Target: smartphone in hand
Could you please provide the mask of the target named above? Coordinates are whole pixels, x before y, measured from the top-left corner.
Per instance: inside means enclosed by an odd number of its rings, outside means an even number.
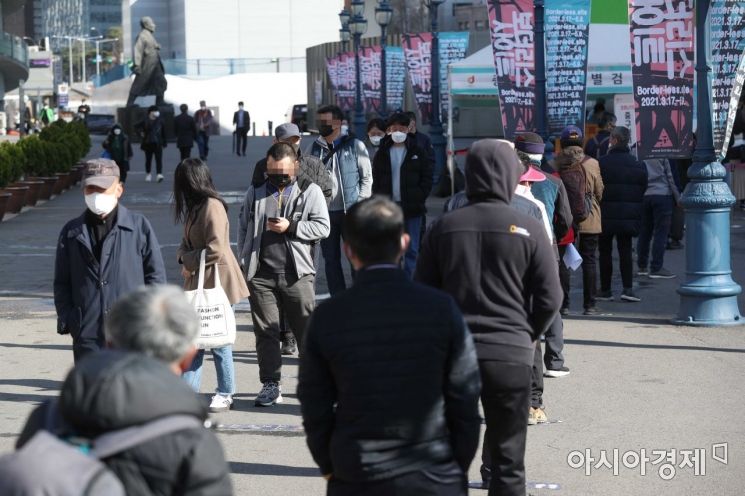
[[[270,217],[269,216],[268,221],[273,223],[277,223],[281,220],[280,219],[279,217]]]

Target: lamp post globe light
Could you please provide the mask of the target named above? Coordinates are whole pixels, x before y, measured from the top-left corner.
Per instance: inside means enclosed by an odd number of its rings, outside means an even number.
[[[387,38],[387,28],[390,24],[393,16],[393,11],[387,0],[380,0],[378,5],[375,10],[375,17],[377,22],[381,29],[381,108],[380,113],[383,118],[387,117],[388,112],[387,91],[387,62],[386,58]]]
[[[355,62],[356,88],[355,108],[353,122],[353,127],[354,131],[357,136],[363,136],[366,131],[366,124],[362,100],[362,90],[360,66],[359,51],[362,36],[367,30],[368,21],[364,17],[364,0],[353,0],[351,4],[352,10],[352,17],[349,23],[349,28],[353,37],[354,42]]]
[[[686,280],[678,289],[680,304],[678,315],[674,322],[685,325],[708,326],[736,325],[744,323],[738,307],[737,297],[743,289],[731,278],[730,235],[730,211],[735,199],[724,180],[726,169],[718,162],[713,144],[711,104],[708,80],[710,53],[707,49],[705,22],[711,0],[699,0],[696,4],[696,37],[697,137],[692,164],[688,171],[689,181],[682,196],[682,201],[686,214]]]
[[[440,91],[440,67],[439,46],[438,23],[438,9],[440,5],[444,3],[444,0],[424,0],[430,11],[431,17],[432,44],[431,49],[432,70],[431,73],[431,89],[432,113],[429,132],[434,150],[435,158],[435,169],[433,179],[433,189],[437,188],[441,179],[445,163],[445,152],[446,142],[441,118]]]

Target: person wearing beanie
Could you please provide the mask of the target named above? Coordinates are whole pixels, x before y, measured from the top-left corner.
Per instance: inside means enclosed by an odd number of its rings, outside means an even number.
[[[576,231],[579,235],[579,252],[583,260],[582,266],[583,278],[583,306],[585,315],[594,315],[598,313],[595,304],[597,289],[597,253],[599,237],[602,230],[600,204],[604,187],[598,162],[583,152],[583,133],[577,126],[569,125],[562,131],[560,141],[562,150],[555,156],[554,167],[558,171],[567,191]]]

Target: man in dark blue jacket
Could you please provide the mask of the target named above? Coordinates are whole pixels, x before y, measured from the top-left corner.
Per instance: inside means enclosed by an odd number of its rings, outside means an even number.
[[[103,330],[104,319],[115,302],[121,297],[144,284],[166,284],[166,275],[159,244],[150,223],[142,214],[132,212],[117,203],[124,190],[119,180],[119,168],[113,160],[97,159],[88,162],[83,185],[87,209],[83,214],[67,223],[61,231],[57,246],[54,281],[54,298],[58,318],[57,333],[72,335],[74,357],[76,362],[89,353],[103,348],[105,341]]]
[[[403,211],[387,199],[377,196],[352,206],[344,221],[344,249],[358,273],[353,287],[320,305],[311,317],[301,358],[298,389],[308,446],[323,475],[329,480],[328,495],[388,494],[461,496],[467,494],[467,471],[478,446],[480,423],[478,408],[480,381],[474,344],[455,301],[445,293],[411,282],[397,264],[407,247],[409,235],[404,233]]]
[[[641,301],[633,292],[632,238],[639,234],[644,196],[647,186],[647,170],[629,151],[630,129],[620,126],[613,129],[610,136],[610,148],[608,154],[599,160],[601,174],[605,190],[601,204],[602,233],[599,239],[599,257],[601,285],[597,300],[608,301],[613,300],[611,285],[613,267],[612,256],[613,240],[615,237],[619,258],[623,289],[621,300],[635,302]]]

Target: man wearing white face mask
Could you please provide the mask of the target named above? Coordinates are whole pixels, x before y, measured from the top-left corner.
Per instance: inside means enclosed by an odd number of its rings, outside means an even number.
[[[118,299],[144,284],[166,284],[166,274],[159,244],[149,221],[141,214],[130,211],[117,203],[123,192],[123,186],[119,180],[120,172],[115,162],[107,159],[95,159],[87,163],[83,186],[87,211],[66,224],[59,237],[56,254],[54,284],[54,297],[58,320],[57,333],[72,335],[75,362],[87,354],[103,348],[105,343],[103,324],[105,316]]]
[[[423,221],[426,213],[425,202],[432,188],[432,167],[424,151],[418,146],[415,135],[408,133],[411,120],[405,113],[396,113],[389,119],[387,129],[389,134],[382,141],[373,161],[373,193],[386,195],[403,208],[405,231],[410,237],[410,243],[406,251],[403,262],[403,269],[409,277],[413,276],[419,249]]]

